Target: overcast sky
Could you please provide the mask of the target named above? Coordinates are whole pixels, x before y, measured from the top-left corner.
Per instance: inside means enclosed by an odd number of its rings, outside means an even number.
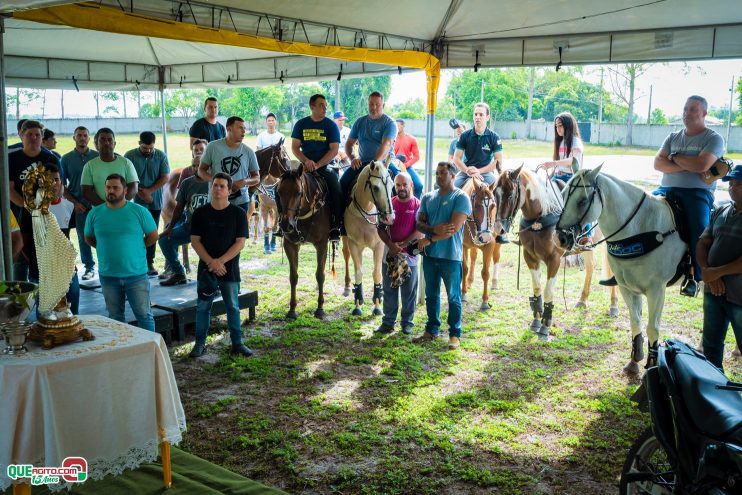
[[[731,80],[734,75],[736,82],[742,74],[742,59],[733,60],[694,62],[686,64],[677,62],[653,65],[638,81],[636,111],[642,117],[646,116],[648,108],[650,86],[652,86],[652,108],[661,108],[667,116],[680,115],[686,98],[692,94],[698,94],[707,98],[712,107],[727,107],[729,103]],[[426,85],[424,72],[419,71],[392,76],[392,91],[386,101],[390,105],[419,97],[425,94]],[[96,111],[92,92],[65,91],[65,115],[77,115],[94,116]],[[46,118],[57,118],[61,116],[60,90],[47,90]],[[600,71],[598,66],[588,66],[585,71],[585,78],[591,82],[598,83],[600,79]],[[439,98],[444,95],[451,77],[451,71],[443,70],[439,90]],[[29,113],[41,113],[41,101],[21,110]],[[154,92],[143,95],[143,101],[153,101]],[[136,110],[134,102],[129,101],[129,112]],[[734,97],[734,109],[738,108],[738,97]],[[606,76],[605,88],[612,91]],[[14,108],[9,108],[9,113],[14,112]]]

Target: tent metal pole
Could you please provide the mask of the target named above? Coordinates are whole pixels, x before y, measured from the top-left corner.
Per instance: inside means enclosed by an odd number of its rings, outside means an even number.
[[[163,145],[163,150],[166,156],[168,155],[167,133],[166,120],[165,109],[164,94],[164,90],[162,86],[160,88],[160,111],[162,118],[162,123]]]
[[[429,113],[427,117],[426,128],[426,152],[425,167],[424,188],[424,192],[429,192],[433,190],[433,157],[434,125],[435,117],[433,113]],[[422,259],[418,271],[418,303],[422,304],[425,300],[425,285],[422,267]]]
[[[10,227],[10,203],[8,157],[7,151],[8,143],[5,98],[4,48],[3,43],[5,31],[4,26],[4,19],[0,15],[0,216],[1,233],[0,246],[0,255],[2,259],[0,266],[0,280],[13,279],[12,260],[12,249]]]

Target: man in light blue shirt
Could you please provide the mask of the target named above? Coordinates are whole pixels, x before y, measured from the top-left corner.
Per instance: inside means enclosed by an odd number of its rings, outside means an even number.
[[[461,291],[463,248],[463,225],[472,210],[469,198],[463,191],[454,187],[453,183],[457,170],[453,163],[439,162],[436,172],[436,181],[438,189],[425,194],[422,199],[417,218],[417,229],[426,236],[418,241],[418,247],[423,249],[423,270],[425,285],[427,320],[423,335],[412,340],[418,344],[436,340],[440,330],[440,283],[444,283],[448,298],[449,349],[457,349],[460,343],[462,310]]]
[[[702,275],[696,256],[696,247],[698,240],[708,224],[714,200],[715,183],[707,184],[702,177],[724,153],[725,146],[722,136],[710,129],[706,128],[705,121],[708,105],[703,97],[693,95],[688,98],[685,104],[683,114],[684,129],[669,135],[656,155],[654,165],[655,169],[663,173],[661,185],[653,194],[666,196],[670,200],[676,200],[682,204],[688,227],[690,252],[694,270],[693,278],[687,278],[681,288],[681,294],[692,297],[697,294]]]
[[[146,248],[156,242],[158,238],[157,226],[146,208],[126,200],[125,195],[127,187],[126,180],[121,174],[110,174],[105,181],[105,203],[93,208],[88,215],[85,227],[85,241],[97,250],[101,287],[110,318],[126,323],[124,303],[127,299],[140,327],[151,331],[155,330],[153,315],[150,306],[150,287],[147,273]]]
[[[249,200],[248,187],[256,186],[260,183],[259,169],[255,152],[243,142],[246,131],[244,119],[236,116],[228,117],[226,126],[227,134],[226,138],[216,140],[210,142],[201,158],[198,173],[202,179],[211,182],[213,176],[220,172],[225,173],[233,179],[229,202],[241,208],[247,213],[249,206]]]
[[[82,195],[81,184],[82,171],[87,162],[99,156],[98,152],[89,148],[89,130],[83,126],[79,126],[74,130],[73,137],[76,146],[73,150],[62,156],[61,163],[62,170],[67,182],[66,189],[69,195],[74,199],[75,211],[75,222],[81,260],[85,266],[85,270],[82,276],[82,280],[91,280],[94,276],[95,262],[91,249],[84,240],[84,228],[88,212],[92,206]]]
[[[140,134],[139,147],[126,152],[124,156],[132,162],[139,178],[139,187],[134,202],[145,207],[150,213],[156,225],[158,225],[163,203],[163,195],[162,188],[168,181],[170,170],[168,159],[164,152],[155,148],[155,134],[149,131],[145,131]],[[154,266],[156,243],[147,248],[148,275],[153,276],[159,274]]]
[[[362,168],[372,161],[383,161],[392,150],[393,142],[397,134],[397,127],[395,121],[384,113],[384,96],[374,90],[368,97],[368,115],[358,118],[352,127],[345,145],[345,152],[351,163],[351,167],[345,170],[340,180],[344,201],[344,207],[348,204],[353,185]],[[354,146],[358,142],[358,157],[354,152]]]

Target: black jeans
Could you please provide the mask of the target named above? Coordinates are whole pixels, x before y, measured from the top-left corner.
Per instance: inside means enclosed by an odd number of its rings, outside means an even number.
[[[147,260],[148,265],[153,264],[155,256],[156,248],[157,243],[155,242],[154,244],[146,248],[146,252]],[[161,210],[154,210],[148,209],[154,220],[158,230],[159,230],[159,222]]]

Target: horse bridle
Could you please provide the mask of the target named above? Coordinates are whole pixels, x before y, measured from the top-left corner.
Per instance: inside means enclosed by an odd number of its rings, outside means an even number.
[[[382,216],[391,214],[391,203],[389,203],[390,211],[381,211],[371,183],[371,178],[375,178],[380,179],[380,181],[384,187],[384,198],[390,198],[390,193],[388,185],[389,177],[387,173],[387,178],[383,178],[381,175],[375,176],[370,170],[368,176],[364,185],[364,189],[369,188],[372,199],[373,202],[377,211],[375,212],[367,212],[358,202],[354,193],[353,196],[353,204],[358,210],[369,224],[374,225],[379,225],[379,218]],[[368,217],[376,217],[375,221],[371,221]]]
[[[267,170],[269,175],[274,177],[279,178],[288,170],[284,165],[282,158],[288,159],[288,156],[283,148],[283,145],[277,144],[272,147],[271,155]],[[281,172],[277,175],[271,173],[272,167],[273,169],[274,162],[278,162],[279,172]]]
[[[589,197],[587,206],[576,224],[563,228],[557,230],[567,233],[572,236],[572,239],[578,239],[581,235],[589,235],[590,232],[582,234],[582,226],[585,219],[592,206],[596,196],[597,196],[602,208],[604,208],[601,191],[597,181],[597,177],[595,177],[594,183],[590,184],[587,183],[583,184],[584,176],[580,176],[580,185],[574,179],[569,182],[568,187],[568,194],[563,209],[564,212],[571,197],[574,190],[591,188],[592,190]],[[637,214],[648,194],[644,193],[632,213],[622,225],[615,231],[598,242],[591,244],[591,247],[595,247],[604,242],[614,237],[626,227],[633,219]],[[598,225],[596,224],[589,230],[591,231]]]
[[[498,204],[496,218],[503,225],[503,229],[506,233],[510,233],[514,219],[517,214],[518,210],[520,210],[522,206],[521,201],[521,185],[522,185],[519,175],[517,178],[512,180],[514,188],[507,199],[515,198],[513,210],[507,218],[503,219],[500,216],[501,208]]]
[[[470,202],[472,205],[472,214],[468,216],[466,222],[467,230],[472,242],[476,246],[481,246],[487,244],[479,240],[480,234],[491,233],[494,227],[490,223],[490,215],[491,199],[486,193],[483,202],[484,215],[483,222],[477,223],[474,217],[474,200],[478,193],[476,188],[470,197]],[[473,232],[470,223],[474,223],[476,226],[476,232]],[[486,227],[483,231],[481,228],[483,223]]]
[[[294,230],[298,235],[301,243],[305,240],[298,226],[298,222],[312,217],[320,210],[323,205],[322,204],[318,205],[316,199],[312,200],[308,197],[303,182],[299,176],[296,180],[299,190],[299,194],[301,197],[299,204],[296,208],[286,208],[287,213],[294,212],[295,225]],[[302,205],[304,202],[308,203],[308,209],[304,214],[300,214]],[[318,179],[314,178],[312,179],[316,181]],[[288,226],[292,226],[290,222]],[[319,189],[319,182],[318,184],[317,183]]]

